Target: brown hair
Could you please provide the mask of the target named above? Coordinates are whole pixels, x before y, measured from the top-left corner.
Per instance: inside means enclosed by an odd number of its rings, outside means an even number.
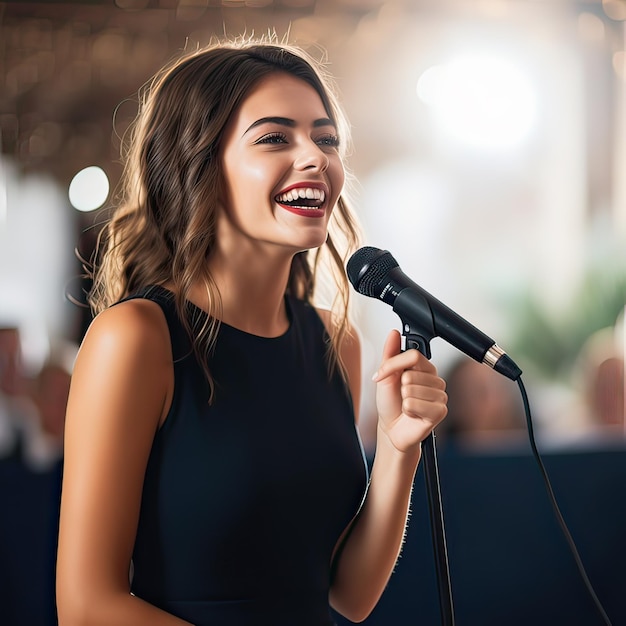
[[[124,168],[117,207],[101,232],[92,274],[93,284],[88,301],[96,314],[124,297],[150,285],[174,284],[176,308],[190,335],[198,338],[193,343],[197,356],[213,346],[218,331],[221,308],[220,295],[207,268],[206,260],[214,248],[219,195],[222,182],[222,165],[218,155],[225,128],[231,116],[261,78],[275,72],[285,72],[310,84],[319,95],[329,117],[336,125],[345,146],[348,128],[323,65],[298,48],[261,41],[217,43],[187,54],[158,73],[141,95],[139,114],[128,136],[123,152]],[[340,196],[331,219],[327,241],[318,249],[297,254],[293,260],[286,292],[312,303],[324,288],[334,287],[331,302],[334,322],[331,334],[331,367],[338,362],[339,346],[348,328],[349,288],[344,269],[345,260],[358,244],[359,230],[344,198]],[[185,305],[192,285],[198,283],[205,285],[209,306],[209,322],[196,329],[185,313]],[[200,358],[212,388],[212,380],[204,359]]]

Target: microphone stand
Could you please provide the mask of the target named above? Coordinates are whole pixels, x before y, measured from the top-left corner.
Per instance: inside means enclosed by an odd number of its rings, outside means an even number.
[[[444,525],[435,442],[434,430],[422,443],[423,460],[427,495],[435,562],[442,626],[451,626],[455,625]],[[403,321],[403,334],[405,338],[405,349],[416,349],[430,360],[431,354],[428,333],[420,332],[409,323]]]

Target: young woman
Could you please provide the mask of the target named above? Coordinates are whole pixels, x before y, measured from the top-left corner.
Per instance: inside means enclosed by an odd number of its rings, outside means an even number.
[[[140,112],[127,158],[123,198],[107,227],[90,300],[97,315],[84,340],[75,367],[67,414],[64,476],[57,576],[58,612],[61,626],[78,624],[131,625],[326,626],[332,624],[329,604],[352,621],[362,621],[374,607],[386,585],[402,544],[413,477],[420,458],[420,443],[446,414],[445,386],[431,363],[414,350],[401,352],[399,332],[390,332],[376,377],[379,420],[376,458],[368,478],[355,426],[360,394],[360,348],[347,316],[349,290],[343,265],[357,244],[357,227],[341,195],[345,175],[342,159],[346,125],[322,71],[302,52],[285,46],[250,42],[218,44],[186,56],[156,77]],[[330,276],[337,295],[330,312],[313,305],[322,281]]]

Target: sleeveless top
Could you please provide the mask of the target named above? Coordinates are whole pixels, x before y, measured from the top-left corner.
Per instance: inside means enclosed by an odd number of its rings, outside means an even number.
[[[133,559],[132,594],[198,626],[327,626],[333,624],[328,602],[333,548],[360,508],[367,485],[367,466],[355,425],[350,394],[338,371],[329,376],[327,363],[328,335],[315,309],[305,302],[286,296],[290,324],[286,334],[275,338],[258,337],[222,323],[208,363],[216,385],[213,404],[209,404],[209,386],[175,309],[173,293],[159,287],[150,287],[133,296],[156,301],[163,311],[170,332],[174,374],[174,391],[170,411],[155,437],[147,465]],[[206,313],[188,302],[190,318],[201,322]]]

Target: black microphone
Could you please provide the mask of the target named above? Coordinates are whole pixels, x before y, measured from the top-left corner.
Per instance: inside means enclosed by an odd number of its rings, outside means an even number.
[[[485,364],[512,380],[516,380],[521,376],[522,372],[512,359],[489,337],[453,311],[406,276],[392,255],[387,251],[372,247],[362,247],[352,255],[347,264],[348,278],[356,290],[361,294],[382,300],[392,306],[393,310],[400,316],[404,324],[408,324],[415,329],[415,333],[428,341],[435,337],[440,337],[475,360]]]

